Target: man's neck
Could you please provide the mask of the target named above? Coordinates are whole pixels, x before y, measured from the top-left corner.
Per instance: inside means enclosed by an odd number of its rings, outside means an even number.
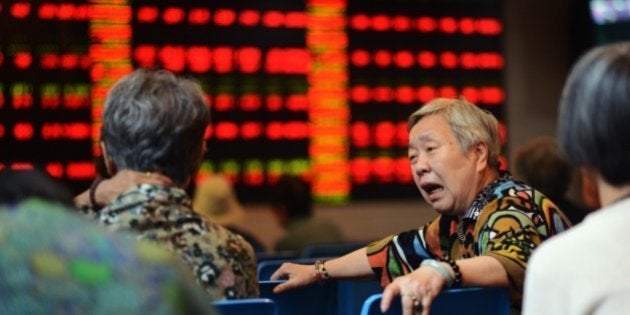
[[[630,184],[623,185],[619,186],[614,186],[610,184],[603,180],[601,176],[597,176],[597,181],[600,199],[600,202],[603,207],[610,205],[620,200],[625,198],[630,197]]]
[[[482,174],[480,178],[480,183],[478,191],[482,190],[493,181],[498,178],[499,178],[500,174],[500,172],[491,168],[487,168]]]

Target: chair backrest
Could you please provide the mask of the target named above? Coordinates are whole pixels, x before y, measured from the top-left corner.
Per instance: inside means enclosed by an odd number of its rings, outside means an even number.
[[[265,281],[270,280],[271,275],[285,262],[291,262],[301,264],[314,264],[316,260],[315,258],[307,258],[305,259],[294,259],[286,260],[282,259],[276,260],[266,260],[258,262],[257,269],[258,277],[259,281]]]
[[[337,280],[338,298],[338,314],[343,315],[354,315],[359,314],[363,305],[364,301],[372,295],[377,294],[382,292],[382,288],[377,281],[342,280]]]
[[[260,295],[263,298],[273,299],[278,307],[278,315],[306,315],[337,314],[337,285],[335,281],[330,281],[320,284],[316,284],[298,288],[282,293],[276,294],[271,290],[276,286],[284,281],[259,281]]]
[[[251,299],[223,300],[212,302],[213,306],[220,311],[221,314],[226,315],[250,315],[254,314],[259,315],[278,315],[278,309],[276,304],[273,300],[265,298],[253,298]]]
[[[471,287],[469,288],[460,288],[445,290],[435,300],[431,308],[431,314],[451,314],[464,313],[468,315],[510,315],[510,302],[508,288],[488,287]]]
[[[364,247],[367,244],[364,242],[343,242],[341,243],[332,243],[310,244],[304,247],[300,253],[300,258],[310,258],[333,257],[337,257],[342,256],[351,252],[357,249]]]
[[[483,315],[510,315],[510,303],[508,290],[504,288],[476,287],[465,288],[448,289],[439,294],[437,298],[432,303],[430,311],[431,315],[450,314]],[[380,315],[380,302],[383,294],[377,294],[371,296],[365,301],[361,310],[361,315]],[[392,315],[401,313],[400,297],[392,302],[391,308],[385,314]]]
[[[365,300],[361,309],[360,315],[383,315],[381,314],[390,315],[398,315],[402,314],[402,310],[399,297],[396,297],[392,302],[389,309],[384,314],[380,310],[380,304],[382,296],[382,293],[378,293],[370,296]]]

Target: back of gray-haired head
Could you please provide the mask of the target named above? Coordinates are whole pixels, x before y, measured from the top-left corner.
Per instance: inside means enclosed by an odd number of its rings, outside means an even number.
[[[606,181],[614,185],[630,183],[630,169],[627,164],[630,159],[630,138],[628,134],[630,119],[630,43],[626,42],[597,47],[582,56],[574,66],[565,84],[561,101],[558,122],[558,133],[559,145],[569,161],[578,166],[585,166],[598,170]]]
[[[474,145],[481,142],[486,144],[488,148],[488,165],[492,168],[499,169],[500,164],[499,159],[501,148],[498,127],[498,120],[490,113],[483,110],[462,98],[455,99],[443,98],[436,98],[427,103],[410,115],[408,122],[408,128],[409,130],[420,121],[423,117],[436,114],[442,115],[448,122],[455,136],[458,140],[463,152],[465,152]]]
[[[118,81],[110,91],[105,102],[101,139],[105,144],[110,157],[119,169],[129,169],[139,171],[161,172],[179,184],[184,183],[197,169],[202,158],[203,135],[210,120],[210,113],[200,86],[190,79],[180,78],[165,70],[154,71],[139,69]]]

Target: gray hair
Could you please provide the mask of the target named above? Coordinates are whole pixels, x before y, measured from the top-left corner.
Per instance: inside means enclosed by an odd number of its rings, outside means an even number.
[[[462,98],[457,99],[441,98],[436,98],[427,103],[410,115],[408,122],[408,131],[417,124],[423,117],[436,114],[442,115],[448,122],[454,134],[460,145],[463,152],[467,151],[473,146],[478,143],[485,143],[488,148],[488,165],[492,168],[499,169],[500,164],[499,159],[501,148],[497,119],[490,113],[483,110]]]
[[[580,58],[572,69],[563,89],[558,120],[558,137],[560,147],[568,160],[578,166],[590,167],[599,171],[605,181],[614,185],[626,184],[630,182],[630,168],[627,164],[630,159],[630,138],[628,132],[630,117],[630,42],[610,44],[594,48]]]
[[[109,92],[105,104],[101,134],[101,140],[105,143],[109,156],[119,169],[128,169],[145,172],[149,171],[153,172],[160,171],[178,184],[184,183],[199,167],[203,154],[202,149],[204,132],[210,121],[210,112],[199,84],[189,79],[179,78],[165,70],[154,71],[139,69],[118,81]]]

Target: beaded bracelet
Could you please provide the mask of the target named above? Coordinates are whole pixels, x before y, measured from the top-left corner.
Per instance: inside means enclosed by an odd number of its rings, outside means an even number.
[[[455,276],[454,277],[453,282],[451,286],[452,287],[457,288],[455,287],[460,287],[462,283],[462,275],[460,271],[459,267],[455,261],[449,257],[443,257],[439,259],[441,260],[440,261],[447,263],[452,269]]]
[[[448,271],[442,265],[439,261],[432,259],[424,259],[421,264],[420,266],[422,267],[426,266],[434,269],[441,273],[444,278],[446,279],[447,283],[447,287],[451,287],[453,285],[454,279]]]
[[[325,264],[326,260],[316,260],[315,264],[314,265],[316,272],[317,276],[317,280],[320,282],[330,279],[330,276],[326,269]]]
[[[95,193],[96,195],[96,190],[98,186],[104,179],[105,178],[96,178],[92,183],[89,189],[89,198],[90,206],[95,210],[102,208],[98,204],[96,200]]]

